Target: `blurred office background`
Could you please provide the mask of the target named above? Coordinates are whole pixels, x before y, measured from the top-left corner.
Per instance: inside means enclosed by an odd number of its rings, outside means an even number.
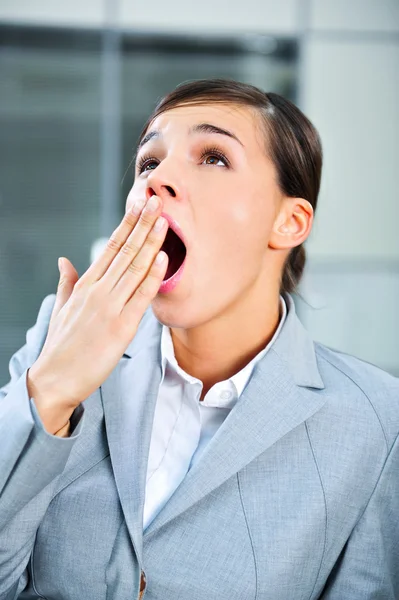
[[[123,216],[126,195],[132,183],[131,159],[142,124],[160,97],[183,80],[214,76],[233,77],[282,94],[296,102],[312,120],[322,136],[325,158],[322,188],[314,232],[308,244],[308,270],[296,302],[302,319],[314,338],[342,351],[353,353],[399,376],[399,198],[397,180],[399,169],[399,0],[225,0],[188,3],[181,0],[154,0],[147,4],[125,0],[0,0],[0,386],[8,379],[7,364],[12,353],[25,342],[25,330],[33,324],[43,296],[55,292],[58,281],[57,257],[67,255],[82,275],[95,253],[96,241],[108,236]]]

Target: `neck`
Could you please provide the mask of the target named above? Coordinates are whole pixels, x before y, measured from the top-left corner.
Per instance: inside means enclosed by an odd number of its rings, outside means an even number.
[[[245,302],[224,312],[210,321],[188,330],[171,328],[171,332],[176,359],[181,368],[192,376],[198,378],[203,384],[202,399],[210,388],[217,382],[228,379],[245,367],[271,340],[279,324],[280,318],[280,297],[278,292],[268,298],[263,297],[261,302]]]

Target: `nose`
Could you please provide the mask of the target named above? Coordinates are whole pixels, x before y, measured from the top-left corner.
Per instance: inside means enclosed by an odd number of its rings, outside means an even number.
[[[181,184],[178,180],[178,174],[172,169],[166,170],[165,165],[161,163],[159,166],[150,173],[147,179],[146,195],[147,199],[153,195],[156,195],[164,201],[174,198],[180,198],[182,195]]]
[[[169,185],[153,186],[148,185],[146,189],[146,196],[148,200],[152,195],[156,195],[164,200],[166,197],[170,197],[175,198],[177,195],[173,187]]]

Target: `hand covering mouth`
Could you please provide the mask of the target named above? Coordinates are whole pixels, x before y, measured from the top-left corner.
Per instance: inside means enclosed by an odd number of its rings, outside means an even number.
[[[174,229],[176,228],[174,223],[167,215],[163,215],[168,219],[169,227],[163,244],[161,250],[165,251],[169,260],[167,270],[163,281],[165,281],[170,278],[176,273],[183,263],[187,252],[185,244]]]

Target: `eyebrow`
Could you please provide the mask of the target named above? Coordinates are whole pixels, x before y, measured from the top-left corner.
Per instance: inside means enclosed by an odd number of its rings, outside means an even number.
[[[242,147],[243,145],[239,138],[235,134],[230,131],[214,125],[207,123],[201,123],[194,126],[190,129],[190,133],[201,133],[218,134],[227,136],[233,139],[238,142]]]
[[[208,123],[200,123],[190,128],[189,133],[200,133],[217,134],[226,136],[231,138],[238,142],[241,146],[245,146],[235,134],[230,131],[215,125]],[[147,143],[151,140],[159,138],[163,136],[159,130],[153,130],[144,136],[138,145],[137,152]]]
[[[145,135],[139,143],[137,148],[137,152],[147,143],[152,139],[160,137],[161,135],[160,131],[156,130],[154,130]]]

